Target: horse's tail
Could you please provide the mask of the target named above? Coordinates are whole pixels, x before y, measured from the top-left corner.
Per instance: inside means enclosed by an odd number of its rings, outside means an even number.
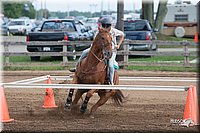
[[[112,97],[112,98],[114,102],[117,106],[122,106],[122,103],[125,101],[123,101],[125,97],[121,90],[116,90],[116,92]]]

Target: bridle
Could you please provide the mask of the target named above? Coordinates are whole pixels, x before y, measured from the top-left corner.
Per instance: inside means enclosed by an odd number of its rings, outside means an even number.
[[[95,58],[100,62],[103,62],[106,58],[105,57],[101,59],[91,50],[90,51]]]
[[[103,58],[101,60],[92,50],[91,48],[90,51],[95,58],[100,62],[103,62],[106,58],[103,53]],[[112,45],[112,41],[113,42],[111,38],[111,43],[107,43],[108,45]],[[101,49],[103,50],[103,47],[106,45],[103,44]],[[100,37],[104,39],[102,36]],[[100,35],[101,35],[101,34],[100,33]]]

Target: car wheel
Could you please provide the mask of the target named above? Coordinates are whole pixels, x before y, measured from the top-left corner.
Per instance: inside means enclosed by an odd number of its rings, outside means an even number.
[[[7,33],[7,36],[10,36],[10,32],[8,28],[6,35]]]
[[[30,59],[31,57],[31,61],[39,61],[40,60],[40,56],[31,56]]]
[[[27,31],[25,29],[23,35],[27,35]]]

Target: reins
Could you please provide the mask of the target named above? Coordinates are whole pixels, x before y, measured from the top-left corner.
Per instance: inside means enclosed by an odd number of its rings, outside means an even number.
[[[95,54],[91,49],[90,51],[95,58],[100,62],[103,62],[105,59],[105,57],[101,59],[96,55]]]

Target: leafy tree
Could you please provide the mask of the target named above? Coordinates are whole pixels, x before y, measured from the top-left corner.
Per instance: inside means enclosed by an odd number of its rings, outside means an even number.
[[[15,18],[24,17],[24,16],[28,17],[32,19],[33,18],[35,18],[35,14],[36,12],[31,2],[28,1],[23,3],[15,2],[2,2],[2,8],[3,8],[2,12],[6,17],[11,18]]]

